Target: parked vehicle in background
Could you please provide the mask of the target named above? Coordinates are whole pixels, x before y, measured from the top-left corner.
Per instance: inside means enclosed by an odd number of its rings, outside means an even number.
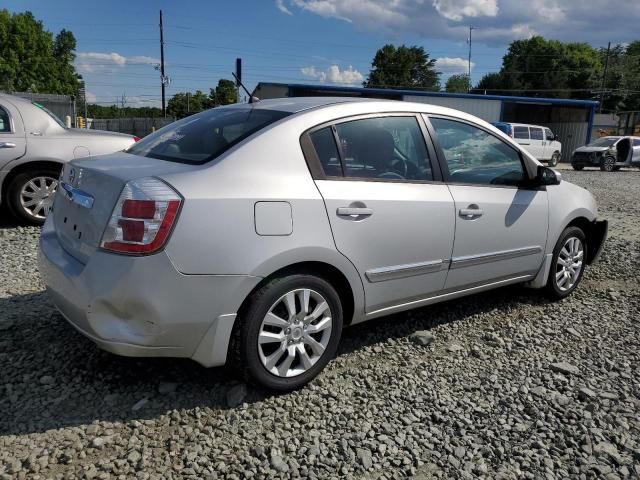
[[[562,151],[562,146],[560,142],[553,132],[547,127],[533,125],[503,122],[492,122],[494,126],[513,139],[533,156],[540,161],[546,162],[551,166],[556,166],[561,159]]]
[[[568,296],[578,286],[586,266],[597,259],[606,235],[607,221],[598,219],[595,201],[590,192],[560,179],[560,173],[544,166],[486,122],[465,113],[429,104],[347,98],[297,97],[215,108],[170,124],[121,153],[90,159],[75,160],[65,165],[52,214],[45,223],[40,240],[40,271],[53,303],[73,326],[106,350],[122,355],[189,357],[208,367],[230,363],[251,381],[275,390],[291,390],[307,383],[318,374],[336,352],[343,326],[517,282],[544,289],[554,300]]]
[[[576,170],[581,170],[585,167],[598,167],[603,171],[611,172],[619,169],[624,166],[629,167],[640,167],[640,137],[634,136],[605,136],[598,139],[585,146],[576,149],[572,154],[571,161],[572,167]]]
[[[136,137],[119,133],[69,128],[65,127],[64,123],[44,107],[35,102],[15,96],[0,94],[0,203],[7,206],[10,212],[24,222],[35,225],[42,224],[50,209],[62,167],[64,163],[76,158],[112,153],[126,148],[136,141]]]

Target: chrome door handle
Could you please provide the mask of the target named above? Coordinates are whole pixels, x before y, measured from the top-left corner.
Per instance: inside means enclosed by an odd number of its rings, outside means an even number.
[[[477,218],[482,216],[484,212],[478,206],[474,204],[475,205],[470,205],[469,207],[460,209],[459,214],[462,218],[467,219],[472,219]]]
[[[15,148],[16,146],[16,144],[12,142],[0,142],[0,148]]]
[[[373,211],[371,208],[361,207],[339,207],[336,212],[338,216],[364,217],[373,215]]]

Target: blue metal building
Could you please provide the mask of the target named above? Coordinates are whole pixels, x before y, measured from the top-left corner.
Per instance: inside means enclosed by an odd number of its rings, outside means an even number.
[[[499,121],[540,125],[549,127],[561,139],[563,146],[563,159],[567,159],[573,150],[590,142],[594,116],[598,102],[587,100],[555,99],[550,98],[449,93],[407,90],[364,88],[322,85],[288,84],[278,83],[259,83],[254,91],[254,95],[262,99],[288,97],[313,96],[343,96],[377,98],[427,103],[457,109],[471,114],[490,122]]]

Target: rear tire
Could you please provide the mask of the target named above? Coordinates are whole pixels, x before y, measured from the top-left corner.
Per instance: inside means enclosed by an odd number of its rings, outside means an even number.
[[[616,161],[614,157],[608,156],[601,160],[600,168],[602,172],[603,171],[612,172],[615,168],[615,163]]]
[[[546,295],[553,300],[563,299],[572,293],[578,286],[582,278],[586,264],[587,245],[585,233],[579,227],[568,227],[561,234],[554,248],[552,262],[546,287]]]
[[[548,162],[548,165],[551,167],[555,167],[559,162],[561,157],[559,152],[554,152],[552,156]]]
[[[238,365],[245,380],[271,390],[286,392],[300,388],[317,376],[336,353],[340,340],[343,323],[343,311],[339,296],[331,284],[321,278],[306,274],[294,274],[271,280],[253,294],[238,318],[231,341],[229,365]]]
[[[9,210],[17,219],[26,224],[38,226],[43,224],[48,213],[52,205],[60,174],[60,170],[50,167],[40,167],[17,174],[11,181],[8,186],[7,193],[7,201]]]
[[[584,169],[584,166],[580,165],[572,165],[572,168],[577,171],[580,171]]]

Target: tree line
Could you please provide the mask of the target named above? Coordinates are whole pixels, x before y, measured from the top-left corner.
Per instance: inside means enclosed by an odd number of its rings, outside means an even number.
[[[472,87],[466,74],[451,75],[443,87],[436,62],[422,46],[385,45],[375,53],[367,80],[362,84],[366,87],[412,89],[463,93],[490,94],[582,99],[603,99],[603,110],[608,111],[640,110],[640,40],[625,44],[613,45],[611,49],[596,48],[584,42],[562,42],[536,36],[511,42],[497,72],[486,74]],[[0,13],[0,91],[25,91],[79,96],[82,76],[77,73],[74,66],[76,43],[73,33],[63,28],[56,36],[45,30],[44,25],[29,12],[11,14],[4,8]],[[200,90],[176,93],[168,100],[167,115],[179,118],[213,107],[237,102],[237,91],[233,81],[221,78],[216,87],[210,89],[208,94]],[[88,116],[98,118],[129,117],[161,117],[160,108],[107,105],[88,105]]]
[[[528,39],[514,41],[509,46],[499,71],[484,75],[475,86],[471,87],[467,74],[452,75],[447,79],[444,91],[456,93],[469,92],[479,94],[490,94],[579,99],[603,99],[603,109],[610,111],[640,110],[640,40],[624,45],[615,45],[610,49],[593,47],[585,42],[562,42],[535,36]],[[436,63],[422,47],[386,45],[375,54],[369,75],[363,85],[367,87],[417,89],[439,92],[442,88]]]

